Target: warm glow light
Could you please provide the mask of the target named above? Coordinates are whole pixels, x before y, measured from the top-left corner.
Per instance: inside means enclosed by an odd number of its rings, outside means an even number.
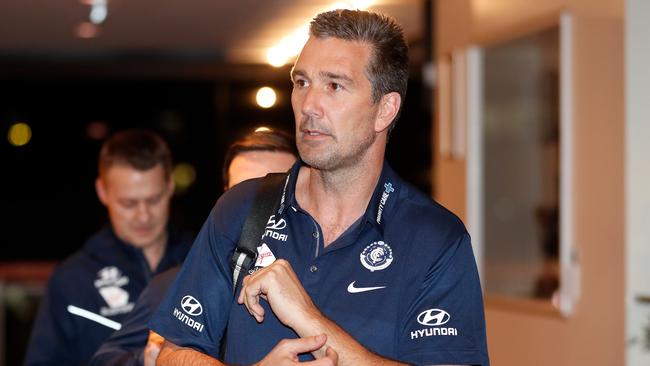
[[[23,146],[27,144],[31,140],[32,132],[30,126],[25,123],[17,123],[12,125],[9,130],[7,135],[9,143],[15,146]]]
[[[267,53],[267,62],[274,67],[279,67],[284,65],[289,62],[289,60],[297,55],[307,41],[308,37],[309,25],[304,25],[295,31],[290,35],[284,38],[275,46],[270,49]]]
[[[96,121],[89,123],[86,127],[86,134],[90,139],[97,140],[102,140],[106,138],[108,134],[109,130],[108,126],[105,122],[101,121]]]
[[[284,66],[293,58],[299,54],[302,48],[308,39],[309,31],[309,22],[312,20],[310,19],[305,22],[306,24],[296,30],[290,35],[282,39],[279,43],[272,47],[267,52],[267,61],[271,66],[278,67]],[[367,9],[376,2],[373,0],[348,0],[350,1],[335,2],[321,10],[324,11],[339,9]]]
[[[353,8],[354,9],[366,9],[370,7],[374,4],[374,0],[351,0],[349,2]]]
[[[173,179],[178,192],[183,192],[189,188],[194,182],[196,178],[196,172],[195,167],[187,163],[178,163],[174,168],[172,174]]]
[[[260,126],[255,129],[254,132],[272,132],[272,129],[268,127],[264,126]]]
[[[329,8],[330,10],[341,9],[351,9],[349,10],[359,9],[361,10],[366,9],[373,5],[374,1],[372,0],[348,0],[350,1],[337,2],[332,4]]]
[[[279,67],[283,66],[288,62],[288,58],[284,55],[278,47],[273,47],[267,51],[267,61],[271,66],[275,67]]]
[[[92,38],[96,37],[98,33],[98,29],[97,26],[89,22],[82,22],[77,26],[76,31],[76,35],[81,38]]]
[[[262,87],[257,91],[256,98],[257,103],[260,107],[265,108],[269,108],[275,105],[277,97],[276,98],[276,93],[272,88],[268,87]]]

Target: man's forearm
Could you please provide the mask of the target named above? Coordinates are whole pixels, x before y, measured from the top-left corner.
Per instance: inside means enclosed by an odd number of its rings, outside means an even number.
[[[165,340],[165,342],[156,363],[157,366],[176,366],[174,365],[183,366],[226,366],[218,360],[192,349],[179,347],[172,343]]]
[[[339,358],[338,363],[339,366],[366,365],[394,366],[406,364],[385,358],[370,351],[363,346],[353,337],[331,320],[320,313],[312,315],[311,319],[296,327],[295,331],[302,337],[323,333],[327,335],[327,341],[326,345],[337,350]],[[323,357],[325,346],[316,351],[312,352],[316,358]]]

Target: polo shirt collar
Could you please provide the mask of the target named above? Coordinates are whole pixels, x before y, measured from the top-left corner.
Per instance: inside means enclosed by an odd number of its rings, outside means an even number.
[[[401,180],[392,169],[388,163],[384,161],[380,177],[366,209],[363,220],[378,228],[383,233],[385,223],[390,219],[395,208],[401,185]],[[299,159],[289,171],[288,176],[285,182],[281,199],[277,214],[282,216],[289,207],[299,207],[296,200],[295,191],[299,169],[306,164]]]

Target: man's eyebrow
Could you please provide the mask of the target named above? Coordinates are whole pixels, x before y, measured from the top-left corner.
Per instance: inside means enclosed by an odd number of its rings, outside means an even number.
[[[348,76],[344,74],[340,74],[333,72],[329,72],[325,71],[320,73],[320,76],[327,79],[340,80],[350,84],[354,84],[354,81]]]
[[[290,75],[292,81],[296,76],[306,77],[306,73],[303,71],[298,69],[297,71],[294,67],[294,69],[292,69]]]

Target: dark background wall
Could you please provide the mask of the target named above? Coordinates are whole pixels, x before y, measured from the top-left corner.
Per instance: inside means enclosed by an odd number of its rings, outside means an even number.
[[[195,167],[197,174],[194,184],[185,191],[177,193],[173,200],[172,222],[181,228],[197,231],[217,198],[222,193],[221,164],[225,150],[232,140],[260,125],[271,126],[293,132],[293,115],[290,104],[291,85],[287,69],[279,70],[261,66],[253,69],[234,72],[222,71],[211,77],[210,72],[189,75],[176,72],[172,78],[163,73],[152,73],[145,67],[142,77],[137,71],[116,75],[71,69],[37,72],[28,69],[14,74],[0,75],[0,201],[1,261],[22,260],[60,260],[80,248],[87,237],[107,222],[105,211],[97,199],[94,190],[98,152],[103,140],[89,137],[89,129],[99,123],[107,128],[108,133],[131,127],[151,128],[162,134],[172,148],[175,163],[187,163]],[[410,82],[408,95],[402,116],[389,142],[388,159],[397,172],[426,192],[430,192],[431,162],[430,93],[425,90],[416,75]],[[32,140],[21,148],[10,145],[6,136],[10,126],[17,122],[26,122],[32,129]],[[256,89],[264,85],[273,86],[279,93],[279,102],[274,108],[264,110],[256,106],[253,99]]]

